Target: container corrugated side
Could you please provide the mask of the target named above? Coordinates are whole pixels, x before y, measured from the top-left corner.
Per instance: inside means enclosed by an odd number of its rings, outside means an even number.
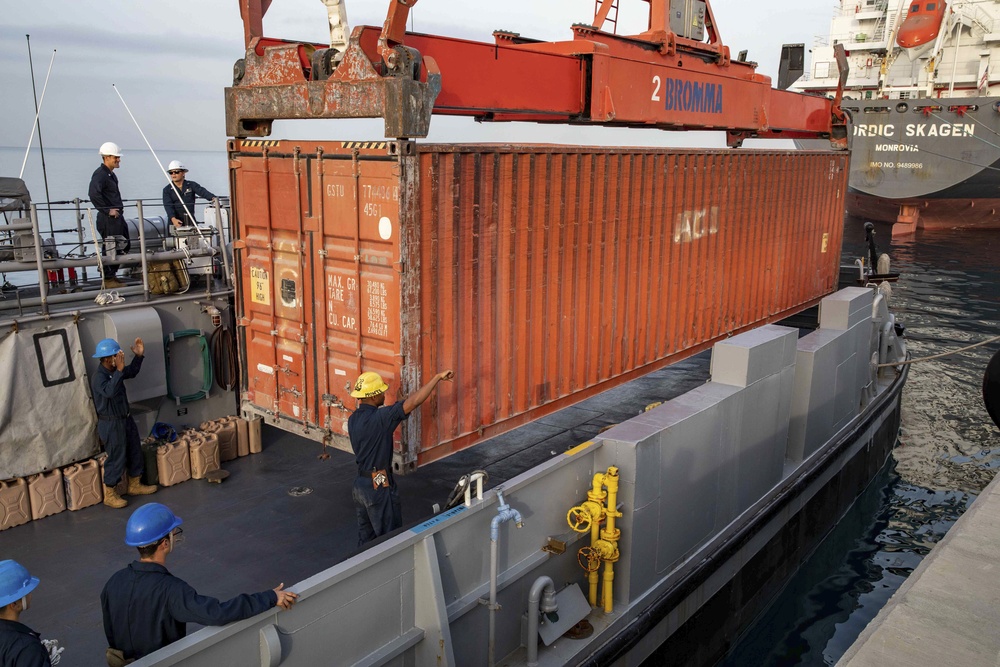
[[[348,396],[351,381],[363,370],[378,370],[390,385],[388,401],[414,390],[435,372],[451,367],[457,375],[409,418],[397,436],[397,469],[425,464],[706,348],[715,340],[801,310],[836,289],[848,155],[831,151],[584,148],[540,145],[415,145],[411,143],[271,142],[234,142],[231,162],[240,253],[245,408],[283,426],[348,450],[345,422],[356,402]]]

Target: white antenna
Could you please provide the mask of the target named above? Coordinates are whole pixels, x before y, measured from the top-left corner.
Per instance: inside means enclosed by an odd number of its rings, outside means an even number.
[[[56,53],[56,50],[53,50],[43,88],[42,94],[38,104],[29,139],[21,169],[18,178],[22,178],[35,133],[46,90]]]
[[[174,190],[185,212],[189,217],[191,221],[195,221],[194,215],[188,208],[182,197],[180,192],[169,176],[136,119],[114,83],[112,86],[122,102],[154,158],[164,177]],[[204,241],[204,236],[196,223],[194,228],[200,238]],[[139,224],[144,224],[141,220]]]

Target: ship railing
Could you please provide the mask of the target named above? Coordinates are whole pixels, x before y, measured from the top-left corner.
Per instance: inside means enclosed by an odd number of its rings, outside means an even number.
[[[993,33],[996,25],[996,18],[977,5],[965,5],[961,8],[960,20],[971,28],[973,24],[981,29],[985,34],[989,35]]]
[[[886,33],[884,25],[882,26],[874,26],[870,31],[862,30],[858,30],[830,35],[833,44],[858,45],[866,45],[862,48],[867,48],[871,49],[883,46],[886,39]]]
[[[886,0],[879,0],[875,2],[868,2],[865,0],[859,0],[854,3],[848,3],[834,10],[834,17],[860,17],[869,18],[873,17],[877,14],[884,16],[887,10],[888,4]]]
[[[150,265],[171,262],[188,276],[187,284],[181,292],[198,293],[203,287],[195,285],[195,277],[204,276],[204,294],[209,297],[232,293],[232,258],[228,200],[224,199],[205,207],[202,216],[208,222],[176,230],[164,215],[155,215],[162,210],[161,198],[126,200],[123,212],[129,232],[131,247],[128,253],[117,252],[125,244],[122,237],[103,240],[96,231],[97,212],[87,200],[78,199],[45,203],[32,203],[29,208],[3,212],[0,217],[0,321],[47,314],[54,310],[102,308],[125,299],[149,301],[179,293],[161,294],[150,281]],[[118,265],[120,274],[126,272],[123,284],[112,291],[104,290],[101,267],[103,263]]]

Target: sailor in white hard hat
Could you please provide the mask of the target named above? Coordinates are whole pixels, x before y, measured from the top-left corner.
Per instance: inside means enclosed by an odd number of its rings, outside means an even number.
[[[125,253],[130,251],[130,240],[123,213],[124,208],[117,178],[113,172],[120,167],[122,154],[118,145],[112,142],[104,142],[98,151],[102,158],[102,163],[93,173],[89,188],[89,199],[97,210],[96,227],[102,238],[113,236],[122,236],[125,240],[123,249]],[[103,264],[104,288],[110,288],[123,286],[116,278],[118,265]]]
[[[179,227],[185,224],[195,224],[190,216],[193,216],[196,197],[200,197],[214,202],[217,197],[198,183],[186,179],[187,168],[178,160],[172,160],[168,166],[168,173],[172,182],[163,188],[163,204],[168,218],[175,227]]]

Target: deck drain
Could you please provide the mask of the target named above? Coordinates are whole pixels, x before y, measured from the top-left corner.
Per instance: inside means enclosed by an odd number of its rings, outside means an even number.
[[[295,497],[303,496],[311,494],[314,491],[311,487],[293,487],[288,491],[288,495]]]

